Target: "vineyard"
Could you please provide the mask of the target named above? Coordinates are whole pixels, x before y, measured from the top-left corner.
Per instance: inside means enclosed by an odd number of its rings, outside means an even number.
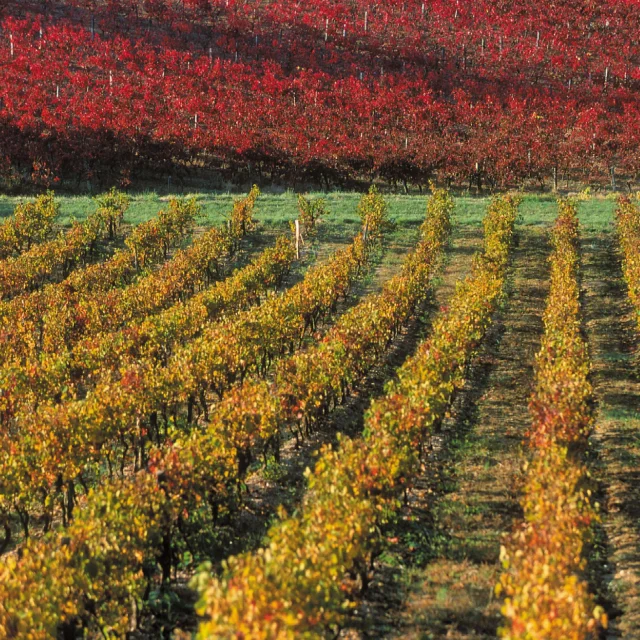
[[[635,431],[640,420],[636,354],[640,329],[640,202],[632,198],[539,198],[514,194],[471,200],[432,186],[428,197],[386,196],[373,187],[361,196],[268,196],[255,187],[239,198],[220,198],[220,219],[201,196],[167,198],[158,214],[136,221],[136,198],[114,189],[94,198],[85,214],[65,225],[65,213],[76,201],[51,193],[18,202],[0,225],[0,318],[0,525],[0,638],[317,638],[437,637],[568,638],[633,637],[640,625],[640,603],[635,592],[638,545],[635,480],[640,459]]]
[[[491,0],[0,0],[0,640],[427,640],[609,640],[640,637],[640,0],[521,2]]]
[[[633,0],[610,0],[605,3],[570,0],[547,4],[484,0],[386,0],[320,0],[311,3],[274,0],[4,0],[0,4],[0,178],[6,189],[64,186],[90,190],[117,183],[124,187],[151,178],[168,185],[190,185],[202,171],[220,187],[261,181],[329,187],[379,180],[409,188],[425,188],[431,178],[450,185],[475,187],[555,186],[587,182],[599,187],[636,185],[639,168],[640,6]]]

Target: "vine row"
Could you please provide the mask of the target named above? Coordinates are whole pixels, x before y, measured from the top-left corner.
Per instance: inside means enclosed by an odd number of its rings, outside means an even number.
[[[85,398],[67,400],[60,403],[50,400],[20,413],[14,421],[15,428],[6,430],[3,436],[3,450],[0,456],[0,513],[18,512],[24,531],[28,532],[30,516],[36,510],[44,512],[46,525],[50,523],[57,496],[63,495],[63,517],[74,509],[74,485],[84,483],[105,464],[112,474],[115,456],[121,458],[118,466],[122,471],[130,463],[136,470],[145,466],[149,443],[159,443],[175,429],[191,428],[196,421],[197,400],[203,419],[208,420],[208,393],[213,387],[219,398],[236,381],[252,372],[264,373],[272,360],[299,346],[304,336],[316,327],[317,323],[335,312],[338,300],[346,296],[350,287],[368,261],[372,245],[383,233],[387,206],[377,193],[363,197],[360,207],[368,235],[367,243],[359,233],[348,248],[340,251],[327,263],[310,269],[303,280],[282,295],[271,296],[263,304],[203,329],[200,336],[176,350],[166,364],[147,360],[137,360],[115,372],[109,369]]]
[[[159,269],[129,286],[79,297],[75,303],[60,307],[59,312],[53,311],[47,315],[43,332],[50,347],[43,351],[35,350],[27,356],[14,359],[0,369],[0,379],[4,381],[4,389],[0,396],[0,419],[5,425],[21,408],[33,408],[48,399],[61,400],[61,389],[67,389],[66,395],[73,395],[76,384],[87,381],[74,357],[73,346],[84,336],[84,345],[98,340],[103,347],[102,357],[113,344],[107,341],[111,329],[133,324],[137,318],[144,318],[194,294],[197,287],[206,287],[209,282],[223,276],[222,262],[234,250],[239,239],[251,226],[253,206],[258,193],[256,187],[248,197],[237,202],[231,216],[231,230],[213,228],[196,240],[189,248],[179,252]],[[195,219],[197,210],[193,200],[188,206],[190,215]]]
[[[509,639],[542,638],[553,640],[597,638],[602,626],[606,627],[607,618],[602,607],[596,606],[584,573],[586,566],[585,552],[598,517],[589,486],[589,474],[582,460],[593,421],[592,387],[588,379],[590,364],[586,342],[582,336],[579,281],[578,220],[575,203],[568,200],[559,200],[559,213],[552,235],[550,288],[543,318],[544,333],[536,361],[535,385],[530,404],[532,424],[529,434],[530,459],[527,463],[522,501],[524,520],[501,550],[503,572],[495,592],[505,597],[502,611],[507,623],[500,629],[500,637]]]
[[[125,242],[128,248],[119,250],[107,261],[74,271],[62,282],[49,284],[37,291],[20,295],[0,303],[0,319],[4,326],[0,339],[0,363],[27,357],[39,351],[55,354],[74,337],[82,333],[83,322],[82,303],[111,289],[125,286],[163,260],[169,249],[181,243],[192,228],[198,210],[193,201],[171,200],[168,210],[160,212],[157,217],[137,226]]]
[[[341,438],[338,450],[326,446],[313,472],[309,472],[307,494],[299,510],[292,517],[283,516],[270,530],[266,549],[234,557],[225,563],[222,576],[214,578],[209,567],[202,570],[193,582],[202,595],[197,610],[207,620],[200,625],[199,638],[223,637],[267,638],[322,637],[330,628],[335,634],[348,608],[347,572],[359,572],[365,585],[372,559],[380,549],[379,527],[387,520],[418,467],[423,443],[443,418],[455,391],[464,384],[466,364],[483,336],[502,295],[517,205],[511,197],[494,200],[485,219],[485,251],[476,259],[471,276],[459,284],[447,311],[435,322],[431,335],[398,371],[398,379],[388,384],[386,395],[373,403],[366,416],[364,439]]]
[[[83,263],[95,251],[97,243],[104,231],[100,217],[93,213],[84,223],[74,222],[71,230],[50,241],[37,245],[13,258],[8,258],[0,262],[0,300],[23,292],[28,292],[42,285],[58,271],[64,280],[76,266]]]
[[[628,288],[629,299],[636,311],[637,324],[640,331],[640,208],[626,197],[621,197],[618,201],[618,207],[616,213],[616,224],[620,248],[622,255],[622,265],[623,275]]]
[[[59,212],[59,205],[55,202],[53,192],[49,192],[36,198],[34,202],[21,203],[16,206],[14,214],[0,225],[0,261],[19,254],[30,249],[33,245],[44,241],[52,231],[53,223]]]
[[[103,569],[110,561],[99,551],[97,583],[105,596],[123,583],[132,588],[141,588],[140,569],[130,562],[136,546],[140,554],[147,548],[153,558],[154,548],[149,546],[149,539],[156,541],[155,549],[166,580],[171,562],[171,540],[183,514],[189,509],[197,509],[201,502],[209,503],[217,514],[221,504],[233,499],[234,488],[244,471],[241,461],[248,450],[238,442],[244,440],[250,422],[255,425],[258,412],[264,416],[263,422],[270,423],[274,419],[280,420],[279,428],[300,420],[300,410],[310,419],[328,407],[302,399],[313,390],[328,397],[338,393],[344,394],[377,360],[397,331],[428,292],[430,280],[440,260],[449,232],[449,215],[454,204],[445,192],[437,191],[429,204],[429,215],[422,229],[422,239],[416,251],[406,259],[401,274],[388,282],[381,294],[373,295],[346,313],[319,344],[305,353],[307,367],[297,368],[298,356],[294,355],[280,368],[272,385],[247,381],[215,407],[211,420],[204,431],[197,431],[164,450],[155,451],[149,468],[154,474],[144,473],[122,482],[117,481],[117,510],[129,513],[127,521],[138,514],[147,533],[131,536],[130,528],[117,526],[118,534],[127,536],[125,556],[128,562],[117,565],[117,576],[106,577]],[[94,506],[114,497],[114,483],[89,496],[89,505],[71,525],[68,531],[97,532],[116,523],[105,522],[110,517],[97,516]],[[100,598],[98,608],[104,624],[126,628],[135,612],[122,605],[126,598]],[[87,602],[87,576],[79,576],[72,584],[76,613],[66,617],[69,622],[75,615],[84,619],[83,624],[91,624],[82,608]],[[69,555],[63,553],[50,560],[56,571],[85,572],[83,564],[68,565]],[[62,591],[46,598],[47,610],[61,617]],[[306,391],[299,390],[297,408],[291,404],[291,385],[306,384]],[[46,618],[38,613],[31,620],[32,627],[45,628]],[[252,389],[268,389],[268,394],[256,402],[255,396],[244,392]],[[94,527],[84,519],[102,517],[102,526]],[[139,510],[132,498],[134,493],[146,507]],[[90,539],[91,556],[97,549],[97,540]],[[79,548],[74,537],[72,544],[76,560]],[[163,503],[158,498],[158,479],[162,488]],[[356,371],[350,371],[355,361],[361,363]],[[335,375],[328,378],[327,363]],[[234,411],[234,403],[241,400],[241,406]],[[25,580],[25,574],[21,571],[16,577]],[[16,589],[12,597],[16,597],[22,590]],[[268,439],[270,434],[262,432],[261,436]],[[108,556],[113,551],[108,547],[105,551]],[[31,555],[26,564],[36,560]]]

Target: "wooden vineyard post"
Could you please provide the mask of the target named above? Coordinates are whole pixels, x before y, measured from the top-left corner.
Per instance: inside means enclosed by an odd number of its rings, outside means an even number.
[[[367,220],[364,225],[363,232],[363,241],[366,245],[367,242],[368,230],[368,220]]]
[[[304,244],[304,242],[302,238],[302,234],[300,232],[300,220],[296,220],[296,260],[300,260],[300,246]]]

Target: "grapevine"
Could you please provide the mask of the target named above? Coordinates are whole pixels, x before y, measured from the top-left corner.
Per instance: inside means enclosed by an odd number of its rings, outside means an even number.
[[[627,286],[629,299],[636,311],[637,323],[640,330],[640,208],[627,198],[621,197],[618,202],[618,208],[616,212],[618,237],[622,256],[622,265],[623,275]]]
[[[575,204],[570,201],[559,201],[559,214],[553,231],[550,287],[544,317],[544,333],[536,364],[535,387],[530,403],[530,411],[533,419],[529,439],[531,459],[527,464],[523,500],[524,520],[500,552],[504,571],[495,592],[506,596],[502,610],[507,622],[500,632],[502,638],[576,639],[597,638],[601,626],[607,627],[607,617],[603,609],[595,604],[587,582],[582,576],[586,565],[585,550],[598,517],[588,486],[588,474],[578,452],[585,447],[592,425],[592,389],[588,378],[590,365],[586,344],[581,334],[581,314],[579,292],[578,220]]]
[[[202,594],[198,611],[208,619],[200,625],[199,637],[232,637],[239,632],[246,638],[285,638],[321,636],[327,629],[338,625],[344,612],[345,598],[343,580],[348,570],[365,572],[377,547],[378,527],[393,507],[419,463],[421,443],[444,415],[455,389],[464,383],[464,366],[490,323],[492,313],[501,298],[516,211],[515,201],[507,198],[494,202],[485,220],[485,252],[479,256],[472,275],[459,286],[447,312],[435,323],[432,334],[412,357],[398,370],[398,381],[390,383],[383,399],[374,402],[366,416],[364,440],[341,439],[338,450],[326,447],[313,473],[309,473],[307,495],[298,514],[282,518],[270,531],[266,550],[229,559],[219,579],[213,578],[204,569],[194,582]]]
[[[109,578],[100,572],[99,581],[105,583],[114,580],[140,590],[139,574],[131,564],[131,558],[136,548],[141,552],[148,546],[146,540],[168,533],[167,519],[175,519],[186,507],[193,508],[207,494],[220,505],[233,487],[229,482],[244,471],[237,469],[237,455],[245,451],[236,444],[246,436],[242,428],[253,420],[251,406],[261,406],[265,410],[263,422],[268,424],[276,415],[282,418],[281,428],[295,418],[298,410],[292,407],[285,409],[285,398],[291,398],[290,385],[305,382],[312,388],[326,379],[327,355],[333,353],[333,368],[352,386],[358,378],[350,370],[353,362],[364,356],[368,364],[358,375],[363,376],[379,357],[391,338],[426,294],[433,273],[439,262],[449,231],[449,215],[453,206],[450,197],[442,191],[436,191],[429,205],[429,215],[422,228],[422,238],[416,251],[407,258],[401,274],[389,282],[381,294],[371,296],[345,315],[318,345],[307,352],[309,362],[318,364],[296,372],[291,366],[283,367],[272,396],[280,399],[270,403],[267,396],[256,405],[250,391],[232,395],[217,407],[205,432],[196,433],[166,450],[154,452],[150,466],[161,480],[166,504],[161,508],[153,475],[147,472],[127,481],[117,481],[102,488],[89,498],[92,506],[83,510],[71,524],[65,535],[74,537],[70,546],[82,555],[78,545],[82,539],[97,553],[99,566],[103,565],[112,552],[113,537],[108,549],[99,551],[95,532],[111,527],[126,536],[129,531],[103,519],[102,526],[90,525],[96,517],[96,509],[107,500],[115,501],[114,507],[122,514],[138,514],[148,534],[124,540],[126,563],[118,563],[117,577]],[[36,560],[34,552],[16,575],[36,575],[40,561],[47,562],[52,576],[63,570],[71,582],[62,581],[61,589],[47,595],[45,607],[49,617],[37,615],[31,618],[31,624],[40,629],[54,628],[56,617],[64,618],[61,612],[63,589],[71,588],[73,593],[86,594],[91,576],[71,577],[76,572],[86,573],[84,561],[70,564],[66,553],[55,554],[52,560],[48,553],[38,554],[43,560]],[[104,619],[124,625],[127,621],[120,597],[102,603]],[[73,606],[76,615],[82,615],[82,597]],[[136,501],[149,507],[139,513],[132,502]],[[316,415],[318,408],[309,403],[308,416]],[[262,384],[257,382],[252,386],[261,390]],[[8,572],[18,570],[9,563]],[[380,329],[371,335],[375,324]],[[341,349],[346,357],[338,359]],[[330,384],[325,393],[333,393]],[[234,404],[240,400],[240,406],[234,410]],[[236,411],[236,419],[228,411]],[[155,495],[147,502],[146,495]],[[304,377],[305,370],[311,378]]]

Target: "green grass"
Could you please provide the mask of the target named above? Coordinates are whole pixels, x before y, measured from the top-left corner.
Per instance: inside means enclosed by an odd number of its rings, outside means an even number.
[[[297,217],[296,193],[285,192],[281,194],[262,194],[257,203],[257,216],[266,226],[285,227]],[[324,223],[340,228],[358,225],[356,209],[360,194],[351,192],[332,192],[327,194],[310,194],[314,197],[325,197],[332,216]],[[425,208],[426,197],[411,195],[386,195],[391,215],[401,227],[409,228],[418,226],[423,219]],[[592,231],[608,231],[612,226],[616,200],[608,198],[594,198],[580,203],[580,217],[586,229]],[[550,195],[525,195],[520,209],[522,225],[547,225],[554,219],[557,212],[555,198]],[[126,216],[126,222],[136,224],[149,219],[165,206],[167,197],[154,192],[147,192],[131,196],[131,205]],[[228,194],[196,193],[205,215],[202,224],[206,226],[222,222],[229,211],[236,196]],[[456,218],[459,225],[479,225],[490,197],[475,197],[463,196],[456,198]],[[96,208],[91,196],[60,196],[61,212],[60,223],[67,225],[73,218],[82,220]],[[0,218],[11,215],[16,204],[25,198],[0,196]]]

